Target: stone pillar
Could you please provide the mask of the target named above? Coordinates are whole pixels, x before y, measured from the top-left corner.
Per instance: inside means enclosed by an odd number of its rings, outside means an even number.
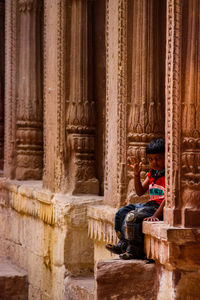
[[[64,79],[69,77],[68,69],[66,67],[66,63],[69,57],[65,58],[66,50],[66,44],[68,44],[68,33],[69,29],[66,23],[66,13],[67,9],[66,4],[66,0],[44,0],[44,160],[43,183],[44,188],[50,189],[51,191],[60,192],[60,191],[65,192],[64,173],[65,134],[65,83]],[[67,69],[65,74],[65,68]]]
[[[67,147],[66,151],[67,159],[66,171],[67,183],[67,190],[75,194],[98,194],[99,190],[99,183],[96,177],[95,158],[94,154],[95,146],[95,121],[96,117],[95,106],[95,102],[93,98],[92,81],[93,77],[92,70],[93,65],[92,60],[92,21],[91,17],[92,1],[84,0],[73,0],[71,4],[71,32],[70,36],[71,40],[70,49],[69,96],[66,103],[66,125]]]
[[[200,110],[199,101],[199,88],[200,80],[198,74],[200,70],[200,62],[199,53],[200,43],[199,32],[200,28],[199,24],[200,18],[196,11],[199,7],[200,3],[198,0],[184,1],[180,3],[176,0],[174,5],[170,0],[168,6],[168,22],[167,83],[168,83],[166,92],[167,100],[166,114],[167,120],[166,125],[168,154],[167,159],[167,174],[166,178],[167,192],[167,201],[165,211],[165,221],[171,225],[175,225],[180,224],[186,227],[194,227],[200,225],[200,211],[199,207],[200,193],[200,178],[199,174],[200,156],[200,129],[199,114]]]
[[[27,179],[42,179],[43,159],[43,122],[42,79],[41,56],[41,8],[42,0],[18,0],[17,4],[17,84],[16,98],[17,104],[17,118],[16,139],[17,145],[16,150],[17,154],[16,161],[16,179],[22,180]]]
[[[4,148],[4,87],[5,79],[4,81],[5,73],[5,57],[4,59],[5,53],[4,49],[5,45],[5,19],[5,6],[4,1],[0,1],[0,28],[2,28],[1,32],[0,33],[0,170],[3,170]]]
[[[152,139],[164,136],[164,130],[165,118],[164,114],[165,90],[165,26],[166,22],[165,11],[165,1],[134,0],[132,4],[131,14],[129,17],[131,26],[130,30],[131,34],[128,35],[132,37],[130,44],[132,50],[128,61],[130,61],[128,73],[131,77],[128,88],[129,103],[128,122],[128,158],[133,155],[137,157],[139,161],[143,161],[142,178],[145,179],[148,168],[148,162],[146,158],[146,146]],[[134,187],[130,179],[128,191]],[[132,172],[129,172],[130,178],[134,178]]]
[[[106,122],[105,145],[105,171],[104,202],[109,205],[115,207],[119,207],[125,203],[126,195],[126,147],[127,119],[126,117],[127,113],[126,108],[127,110],[127,10],[128,8],[126,0],[111,0],[106,2]]]

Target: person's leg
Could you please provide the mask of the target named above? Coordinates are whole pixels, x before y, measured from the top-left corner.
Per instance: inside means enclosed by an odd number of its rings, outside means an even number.
[[[119,238],[124,238],[123,227],[124,220],[127,214],[131,211],[136,209],[137,208],[137,204],[130,204],[128,205],[123,207],[118,210],[115,216],[115,226],[114,228],[118,236],[121,235]]]
[[[144,249],[144,235],[142,232],[142,222],[145,217],[148,217],[153,215],[159,205],[158,205],[154,203],[149,202],[141,204],[135,209],[127,214],[122,225],[125,239],[128,241],[126,252],[120,255],[120,258],[125,259],[143,259],[145,258]]]
[[[131,204],[129,205],[128,205],[119,209],[115,216],[115,226],[114,228],[119,239],[119,242],[115,245],[110,244],[106,244],[105,248],[109,251],[115,254],[120,254],[126,251],[127,245],[127,241],[124,236],[123,228],[123,224],[125,217],[127,214],[127,213],[136,208],[136,206],[135,204]]]

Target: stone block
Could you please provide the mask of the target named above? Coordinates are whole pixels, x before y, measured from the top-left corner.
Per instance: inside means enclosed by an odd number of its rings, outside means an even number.
[[[29,286],[29,292],[28,299],[31,300],[41,300],[41,291],[38,287],[32,286],[30,283]]]
[[[3,300],[12,300],[16,299],[20,300],[24,300],[28,299],[28,281],[26,272],[11,264],[11,262],[4,260],[0,260],[0,299]]]
[[[96,281],[96,299],[106,300],[113,299],[145,299],[152,300],[156,299],[156,268],[154,263],[150,264],[143,260],[131,260],[125,261],[118,259],[114,259],[112,260],[100,261],[97,266],[95,277]]]
[[[89,276],[87,277],[66,277],[64,285],[65,285],[64,292],[64,300],[69,300],[67,299],[74,300],[93,300],[94,298],[94,278],[93,276]]]

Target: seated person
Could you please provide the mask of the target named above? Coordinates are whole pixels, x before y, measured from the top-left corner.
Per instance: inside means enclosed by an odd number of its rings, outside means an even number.
[[[160,138],[161,139],[156,139],[150,142],[146,149],[146,154],[149,161],[150,169],[144,182],[141,182],[140,178],[140,174],[142,167],[142,162],[139,163],[135,157],[132,157],[129,166],[134,172],[134,178],[135,190],[138,196],[142,196],[148,189],[150,198],[146,203],[140,203],[130,204],[119,209],[115,216],[115,230],[119,239],[118,245],[106,244],[106,249],[115,254],[119,254],[121,259],[145,259],[144,248],[144,235],[142,232],[142,221],[159,221],[162,217],[163,209],[165,201],[164,202],[165,184],[165,144],[164,140]]]

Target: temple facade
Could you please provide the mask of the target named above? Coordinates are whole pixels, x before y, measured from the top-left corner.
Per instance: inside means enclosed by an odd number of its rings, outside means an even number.
[[[28,299],[62,300],[107,299],[198,300],[200,293],[200,104],[198,98],[200,86],[200,0],[0,0],[0,198],[0,257],[8,260],[27,272],[28,288]],[[105,243],[115,243],[117,238],[113,228],[115,212],[123,205],[148,200],[148,195],[138,197],[134,191],[133,174],[127,167],[128,160],[133,154],[143,163],[141,178],[145,178],[148,167],[145,151],[147,144],[156,137],[164,137],[166,142],[165,159],[166,194],[163,222],[143,222],[143,231],[145,235],[145,254],[156,262],[150,266],[141,261],[122,262],[105,250]],[[122,278],[125,273],[130,271],[130,280]],[[139,279],[141,286],[134,289],[129,287],[138,284]],[[86,289],[81,288],[81,282],[87,282]]]

